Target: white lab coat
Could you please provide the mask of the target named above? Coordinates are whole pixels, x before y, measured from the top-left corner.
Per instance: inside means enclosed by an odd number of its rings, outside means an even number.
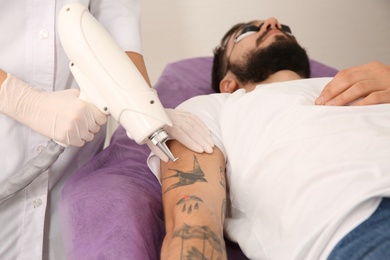
[[[89,7],[91,12],[113,36],[124,50],[141,53],[139,23],[139,0],[133,0],[82,0],[78,1],[64,0],[55,1],[51,0],[28,1],[20,0],[1,0],[0,19],[0,31],[3,35],[0,39],[0,68],[12,74],[35,88],[47,91],[55,91],[78,87],[68,68],[69,61],[62,48],[56,30],[56,25],[57,16],[62,6],[72,2],[79,2]],[[80,167],[102,148],[106,130],[102,130],[93,141],[80,148],[72,147],[66,148],[64,152],[53,166],[34,181],[26,188],[4,201],[0,202],[0,259],[65,259],[65,255],[61,232],[59,215],[57,204],[60,198],[62,188],[66,181],[76,169]],[[6,179],[19,171],[24,164],[39,153],[46,146],[48,139],[8,117],[0,114],[0,184],[3,184]]]

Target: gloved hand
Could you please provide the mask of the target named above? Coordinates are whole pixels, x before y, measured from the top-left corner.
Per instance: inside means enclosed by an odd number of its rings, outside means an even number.
[[[79,94],[79,90],[75,89],[53,92],[40,91],[32,88],[8,73],[7,78],[3,83],[0,90],[0,112],[9,116],[39,133],[65,145],[81,146],[93,139],[95,134],[100,130],[100,126],[106,123],[107,117],[94,106],[78,98]]]
[[[165,109],[166,113],[170,118],[172,122],[172,127],[166,126],[164,129],[171,138],[175,139],[191,150],[198,153],[212,153],[213,151],[214,144],[211,138],[210,131],[198,117],[188,112],[177,109]],[[147,144],[154,154],[158,156],[162,160],[166,162],[168,161],[168,157],[156,146],[149,141],[148,140]]]

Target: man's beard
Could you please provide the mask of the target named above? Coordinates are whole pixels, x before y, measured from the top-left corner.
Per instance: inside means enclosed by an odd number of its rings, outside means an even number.
[[[310,65],[308,56],[304,48],[303,48],[293,39],[280,36],[275,37],[276,41],[264,48],[251,51],[245,56],[246,61],[242,64],[229,64],[230,71],[235,74],[237,78],[242,84],[253,83],[260,83],[276,72],[283,70],[289,70],[295,72],[304,79],[310,77]]]

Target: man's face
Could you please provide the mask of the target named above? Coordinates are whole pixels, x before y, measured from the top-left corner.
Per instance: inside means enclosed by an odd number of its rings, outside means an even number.
[[[285,26],[283,26],[274,18],[270,18],[264,21],[255,21],[247,24],[238,29],[234,35],[227,41],[226,52],[228,63],[228,70],[235,74],[238,80],[245,84],[249,82],[254,83],[259,83],[265,80],[274,73],[281,70],[291,70],[303,77],[308,77],[310,73],[310,69],[308,57],[305,50],[300,46],[292,35],[288,31]],[[259,28],[256,32],[256,27]]]

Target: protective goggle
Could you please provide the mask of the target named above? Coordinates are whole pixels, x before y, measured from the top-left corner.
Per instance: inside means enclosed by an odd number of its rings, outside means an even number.
[[[235,37],[234,42],[236,43],[249,36],[258,32],[259,32],[263,25],[264,24],[261,24],[258,26],[251,24],[253,25],[248,25],[243,28],[238,36]],[[281,25],[281,30],[287,34],[291,36],[292,36],[292,33],[290,27],[286,25],[282,24]]]

